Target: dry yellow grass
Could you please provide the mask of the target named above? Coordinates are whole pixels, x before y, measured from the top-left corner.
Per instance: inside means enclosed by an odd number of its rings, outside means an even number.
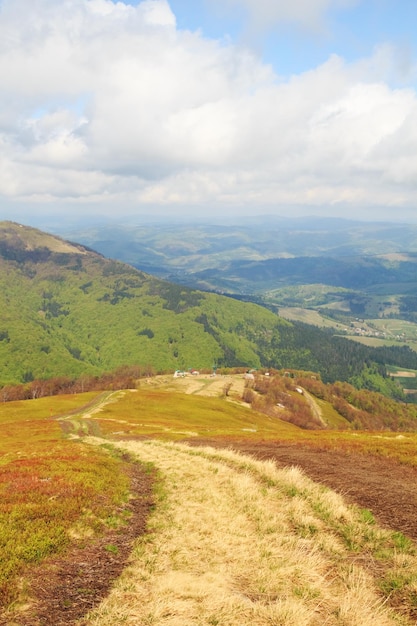
[[[118,447],[157,467],[160,473],[161,485],[158,501],[150,522],[149,535],[139,538],[130,564],[109,595],[87,619],[88,626],[112,626],[119,624],[142,626],[237,626],[335,626],[386,626],[410,623],[396,615],[384,604],[370,570],[363,566],[363,550],[388,542],[388,533],[367,524],[356,509],[347,506],[341,496],[314,483],[296,468],[280,470],[271,462],[263,462],[229,451],[191,448],[181,444],[158,441],[120,442]],[[353,551],[346,540],[346,529],[350,531],[349,542],[356,545]],[[408,556],[408,567],[417,568],[413,558]],[[88,443],[101,444],[102,440],[90,438]]]
[[[245,380],[243,375],[218,375],[214,377],[207,374],[192,376],[194,375],[190,375],[170,381],[171,384],[166,387],[176,391],[180,391],[189,394],[201,395],[215,397],[221,396],[226,385],[230,385],[229,393],[229,397],[233,399],[239,398],[241,400],[245,385]]]

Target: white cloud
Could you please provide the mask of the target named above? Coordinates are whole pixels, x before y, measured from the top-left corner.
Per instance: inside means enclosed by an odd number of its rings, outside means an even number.
[[[168,2],[159,0],[149,0],[141,5],[146,22],[153,25],[167,26],[176,27],[176,19],[170,8]]]
[[[350,65],[335,54],[319,67],[283,82],[250,51],[177,29],[175,18],[166,0],[146,0],[135,7],[106,0],[36,0],[3,0],[0,5],[0,194],[14,201],[49,203],[78,202],[122,207],[155,206],[242,208],[336,204],[364,207],[376,204],[410,206],[416,203],[417,97],[414,89],[392,89],[386,81],[394,71],[396,50],[388,47],[377,49],[373,57]],[[292,2],[293,18],[308,6],[318,16],[333,2],[329,0],[310,2]],[[256,1],[260,11],[273,11],[272,19],[282,19],[286,4]]]

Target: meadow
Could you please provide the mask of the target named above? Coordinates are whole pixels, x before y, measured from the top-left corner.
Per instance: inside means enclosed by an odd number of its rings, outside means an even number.
[[[230,451],[217,451],[210,448],[194,449],[180,444],[155,441],[118,443],[122,449],[157,465],[161,473],[163,494],[150,521],[151,535],[137,542],[132,565],[126,570],[104,602],[88,618],[86,624],[105,626],[117,623],[145,626],[151,624],[213,624],[231,626],[238,624],[303,626],[320,624],[379,625],[408,624],[407,617],[387,605],[386,600],[394,586],[401,585],[403,596],[414,597],[417,561],[410,544],[404,537],[378,529],[370,513],[346,506],[341,497],[312,482],[296,468],[278,470],[272,462],[254,460]]]
[[[0,607],[6,607],[23,600],[22,576],[29,575],[30,567],[40,564],[48,557],[66,550],[74,537],[81,541],[101,532],[111,518],[127,499],[129,492],[129,480],[125,470],[127,464],[116,455],[107,453],[99,449],[90,449],[64,436],[60,422],[56,417],[89,405],[97,394],[83,394],[68,396],[57,396],[34,400],[0,404],[0,425],[2,434],[0,444]]]
[[[307,431],[278,418],[255,411],[242,401],[245,381],[241,375],[221,377],[150,378],[134,390],[82,394],[0,404],[1,443],[0,472],[1,623],[25,626],[36,613],[36,598],[30,596],[30,580],[34,568],[41,569],[53,554],[67,554],[72,545],[92,541],[118,524],[121,528],[129,522],[123,507],[132,493],[126,466],[134,460],[157,471],[154,507],[148,521],[148,532],[137,537],[128,565],[107,596],[79,623],[84,625],[107,626],[118,624],[181,626],[185,624],[314,626],[320,624],[352,626],[414,625],[417,617],[417,546],[404,532],[379,526],[372,511],[346,502],[342,496],[314,482],[297,467],[278,468],[273,461],[261,460],[230,450],[186,445],[184,439],[197,444],[208,439],[226,447],[241,442],[263,446],[291,445],[298,449],[341,451],[348,455],[381,458],[393,466],[417,467],[417,435],[413,433],[340,432],[335,430]]]

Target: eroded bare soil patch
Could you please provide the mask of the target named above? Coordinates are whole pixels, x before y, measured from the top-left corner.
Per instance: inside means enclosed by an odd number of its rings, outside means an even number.
[[[402,532],[410,538],[417,541],[417,468],[400,464],[394,460],[368,455],[313,448],[297,444],[265,443],[257,443],[242,441],[224,443],[218,440],[200,440],[188,440],[189,445],[209,445],[215,447],[229,447],[262,460],[273,459],[279,467],[294,465],[300,467],[312,480],[324,484],[343,495],[347,501],[371,510],[381,526]]]

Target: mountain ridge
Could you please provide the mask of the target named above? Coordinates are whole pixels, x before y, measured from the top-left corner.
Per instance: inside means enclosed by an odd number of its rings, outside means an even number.
[[[288,322],[272,311],[253,303],[243,302],[221,295],[195,290],[154,277],[119,261],[108,259],[93,251],[19,224],[2,222],[0,229],[0,385],[29,382],[35,378],[47,378],[64,375],[74,377],[99,374],[126,365],[142,365],[156,372],[219,367],[274,368],[292,368],[318,372],[325,381],[351,380],[391,394],[385,363],[417,368],[417,355],[409,351],[391,349],[384,353],[331,335],[316,328]]]
[[[153,277],[123,263],[109,259],[84,247],[68,243],[26,226],[8,222],[0,224],[0,300],[2,313],[0,325],[0,382],[18,382],[58,374],[75,375],[97,372],[132,363],[151,363],[158,370],[233,364],[260,366],[261,362],[256,343],[257,335],[267,332],[273,333],[288,322],[253,304],[243,308],[240,304],[231,300],[178,286]]]

